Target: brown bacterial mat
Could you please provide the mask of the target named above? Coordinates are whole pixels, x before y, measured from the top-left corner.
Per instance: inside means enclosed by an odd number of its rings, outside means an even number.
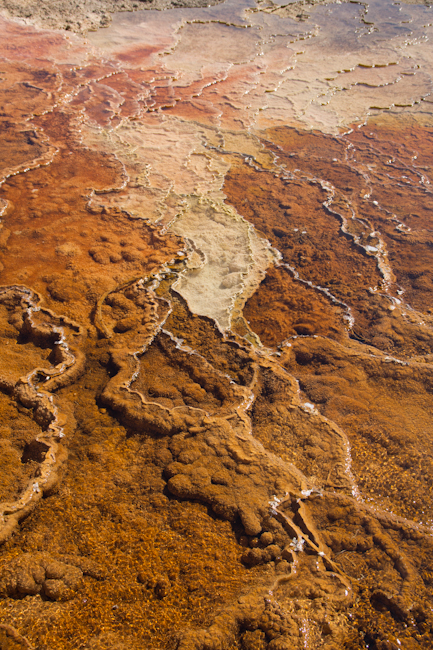
[[[105,12],[115,8],[108,1],[98,9],[79,5],[73,18],[58,3],[50,18],[28,5],[28,15],[10,3],[0,20],[0,650],[430,650],[433,646],[433,397],[433,256],[432,197],[431,11],[427,3],[353,2],[230,2],[187,10],[181,2],[169,11],[139,11],[139,3],[124,3],[108,28],[84,35],[74,34],[108,22]]]

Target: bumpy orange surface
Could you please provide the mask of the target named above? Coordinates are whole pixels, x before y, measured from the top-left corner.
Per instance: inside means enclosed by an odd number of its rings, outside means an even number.
[[[152,57],[160,48],[133,48],[117,58],[125,68],[113,74],[113,63],[85,57],[76,42],[68,59],[64,36],[9,25],[1,44],[1,163],[0,415],[0,649],[77,650],[193,650],[410,649],[431,648],[433,636],[432,494],[433,446],[430,423],[432,406],[431,221],[429,210],[432,130],[426,121],[382,116],[340,137],[279,126],[261,132],[254,145],[263,157],[240,156],[216,145],[202,167],[221,181],[226,203],[257,230],[247,232],[263,235],[279,253],[248,294],[237,296],[232,329],[221,332],[212,319],[194,313],[176,289],[179,276],[197,273],[205,257],[192,242],[121,208],[107,208],[107,200],[150,185],[150,175],[133,182],[119,153],[87,146],[79,128],[84,124],[98,134],[129,119],[143,125],[153,111],[216,125],[215,106],[225,105],[227,125],[236,128],[238,111],[224,97],[236,74],[215,89],[206,76],[189,86],[172,87]],[[159,176],[156,182],[169,207],[177,203]],[[207,103],[214,92],[220,94],[212,109]]]

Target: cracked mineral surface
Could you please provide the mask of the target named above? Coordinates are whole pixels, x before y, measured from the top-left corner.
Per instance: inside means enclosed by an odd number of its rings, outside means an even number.
[[[0,650],[429,650],[433,644],[433,429],[433,233],[431,206],[433,172],[432,41],[433,10],[427,1],[229,0],[225,3],[113,0],[0,2]]]

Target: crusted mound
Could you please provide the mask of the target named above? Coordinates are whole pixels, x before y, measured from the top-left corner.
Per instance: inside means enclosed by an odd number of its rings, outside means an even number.
[[[70,30],[79,33],[84,33],[108,26],[111,20],[111,14],[120,11],[134,11],[146,9],[164,10],[174,7],[201,7],[216,4],[222,0],[90,0],[52,0],[41,2],[34,0],[27,0],[23,2],[17,2],[13,0],[1,0],[0,9],[3,15],[22,19],[27,24],[31,24],[46,28]]]

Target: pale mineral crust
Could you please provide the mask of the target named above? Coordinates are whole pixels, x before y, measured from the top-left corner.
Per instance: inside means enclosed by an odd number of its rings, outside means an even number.
[[[202,7],[217,4],[219,0],[83,0],[50,0],[42,2],[35,0],[27,0],[23,2],[17,2],[13,0],[0,0],[0,10],[3,16],[21,19],[24,23],[52,29],[61,29],[80,33],[84,33],[108,26],[111,21],[111,14],[120,11],[134,11],[146,9],[165,10],[174,7]]]

